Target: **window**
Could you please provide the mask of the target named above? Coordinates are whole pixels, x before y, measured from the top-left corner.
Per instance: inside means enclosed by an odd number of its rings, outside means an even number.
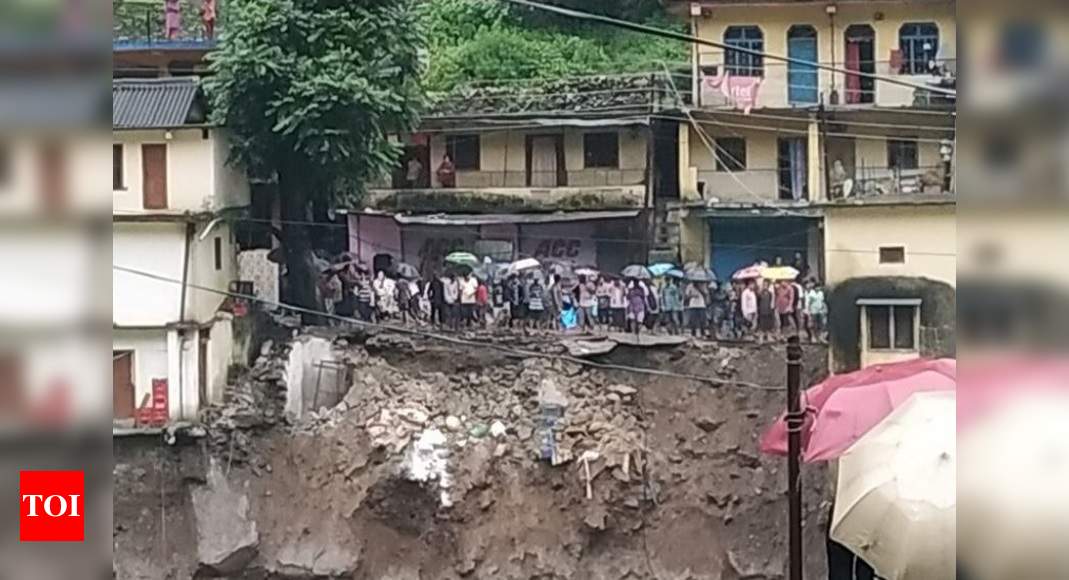
[[[884,264],[901,264],[905,263],[905,248],[902,246],[886,246],[879,248],[879,263]]]
[[[867,348],[871,350],[917,350],[917,333],[919,309],[921,301],[917,299],[862,299],[857,302],[864,310],[864,318],[866,322]]]
[[[214,241],[214,267],[216,271],[222,270],[222,239],[220,236],[216,236],[213,241]]]
[[[124,148],[122,144],[113,144],[113,190],[125,190],[124,177]]]
[[[583,135],[584,157],[584,168],[619,168],[619,153],[618,134],[614,132],[606,132],[604,133],[588,133]]]
[[[1001,65],[1010,70],[1026,70],[1034,68],[1042,63],[1045,58],[1046,46],[1046,37],[1043,26],[1036,22],[1017,21],[1006,23],[1000,32],[999,49],[999,61]]]
[[[914,140],[900,140],[890,139],[887,141],[888,169],[907,170],[913,170],[919,168],[917,142]]]
[[[939,33],[937,25],[933,23],[905,23],[899,30],[899,46],[902,56],[901,74],[915,75],[928,73],[937,56],[939,44]]]
[[[720,172],[733,171],[742,171],[746,169],[747,160],[746,153],[746,142],[744,138],[718,138],[714,140],[714,144],[716,153],[716,170]]]
[[[480,168],[480,137],[477,135],[455,135],[447,137],[446,142],[447,153],[454,163],[455,169],[460,170],[469,170],[478,171]]]
[[[763,55],[727,49],[725,53],[724,61],[726,72],[734,76],[763,76]],[[724,33],[724,44],[746,50],[764,52],[763,34],[760,28],[756,26],[729,26]]]

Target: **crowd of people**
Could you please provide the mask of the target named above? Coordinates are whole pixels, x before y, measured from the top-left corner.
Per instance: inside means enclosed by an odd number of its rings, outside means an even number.
[[[825,341],[828,310],[824,289],[811,277],[804,281],[756,279],[723,281],[690,280],[685,277],[628,277],[599,273],[567,275],[537,269],[489,276],[473,267],[449,267],[443,274],[424,277],[400,275],[381,270],[372,274],[366,267],[350,265],[340,269],[327,269],[321,277],[320,288],[325,305],[331,313],[372,322],[396,322],[426,325],[458,331],[473,328],[508,328],[526,331],[616,332],[686,334],[707,339],[773,341],[795,333],[814,341]]]

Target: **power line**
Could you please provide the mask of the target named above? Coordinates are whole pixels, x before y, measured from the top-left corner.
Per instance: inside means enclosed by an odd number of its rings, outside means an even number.
[[[535,2],[531,0],[498,0],[503,2],[558,14],[584,20],[600,22],[612,26],[689,43],[709,46],[732,52],[747,54],[798,65],[831,71],[857,77],[867,78],[916,89],[952,96],[956,96],[956,90],[936,87],[871,73],[845,69],[821,63],[768,53],[764,51],[709,40],[682,33],[572,9]]]
[[[483,341],[470,340],[402,326],[369,322],[312,309],[267,300],[251,295],[216,289],[140,270],[113,264],[113,270],[156,280],[185,286],[194,289],[219,295],[232,297],[277,307],[295,312],[315,315],[353,325],[424,337],[456,345],[484,348],[489,348],[518,357],[557,360],[604,370],[616,370],[648,375],[687,380],[720,386],[735,386],[768,391],[779,391],[785,388],[781,386],[764,385],[746,381],[732,381],[691,374],[608,363],[601,363],[568,355],[561,355],[508,347]]]

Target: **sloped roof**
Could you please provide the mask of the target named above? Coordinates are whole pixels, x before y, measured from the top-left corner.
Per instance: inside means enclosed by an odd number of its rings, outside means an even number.
[[[113,128],[125,129],[172,128],[198,122],[197,107],[200,91],[198,80],[194,77],[177,77],[160,79],[114,79],[112,96]]]

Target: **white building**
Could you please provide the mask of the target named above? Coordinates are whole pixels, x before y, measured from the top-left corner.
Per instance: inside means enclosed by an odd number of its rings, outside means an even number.
[[[165,380],[170,420],[193,419],[203,402],[220,400],[233,350],[232,314],[221,310],[230,284],[238,279],[234,234],[226,214],[249,204],[249,184],[242,172],[227,165],[228,142],[224,131],[207,123],[204,98],[195,78],[171,78],[146,80],[115,80],[113,87],[113,400],[115,421],[130,421],[139,407],[152,403],[154,382]]]

